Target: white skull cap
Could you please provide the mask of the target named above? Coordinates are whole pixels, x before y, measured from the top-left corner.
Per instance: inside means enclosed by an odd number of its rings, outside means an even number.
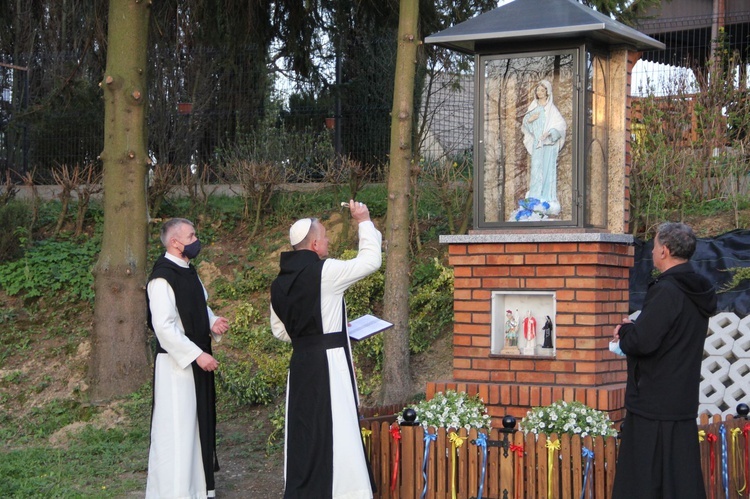
[[[308,234],[312,223],[312,219],[308,218],[297,220],[291,227],[289,232],[290,242],[293,247],[294,246],[301,242]]]

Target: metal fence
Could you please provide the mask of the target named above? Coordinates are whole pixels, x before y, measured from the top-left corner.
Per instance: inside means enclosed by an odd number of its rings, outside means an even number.
[[[270,140],[283,123],[285,132],[274,160],[293,162],[298,169],[319,169],[321,163],[333,157],[348,156],[364,164],[380,166],[386,163],[389,151],[395,39],[374,40],[378,57],[341,71],[338,84],[331,82],[314,87],[311,82],[295,81],[280,77],[258,78],[251,60],[257,50],[249,48],[247,54],[238,54],[233,75],[210,71],[202,76],[181,68],[193,80],[194,92],[188,96],[184,91],[168,87],[165,82],[175,79],[173,74],[162,73],[150,76],[148,127],[150,152],[157,162],[184,165],[219,162],[222,155],[244,143]],[[11,64],[0,58],[0,176],[4,181],[7,171],[23,173],[36,168],[39,182],[49,181],[49,170],[58,165],[82,165],[95,161],[103,147],[103,103],[98,85],[103,72],[101,55],[85,71],[68,69],[80,65],[80,55],[70,53],[18,58]],[[425,153],[463,153],[473,148],[473,85],[471,70],[461,78],[459,91],[452,85],[446,94],[432,96],[426,115],[431,122],[420,143]],[[685,30],[682,36],[663,36],[667,48],[663,55],[648,52],[634,70],[633,94],[643,92],[649,82],[659,81],[675,72],[690,72],[690,66],[676,66],[681,61],[697,61],[711,43],[703,31],[689,36],[690,20],[680,19],[664,25],[662,30]],[[740,24],[729,33],[747,58],[750,33],[750,22]],[[51,95],[44,80],[70,78],[71,82]],[[210,61],[216,54],[194,48],[188,60]],[[429,78],[420,79],[420,105],[427,101]],[[150,57],[169,62],[174,55],[153,53]]]

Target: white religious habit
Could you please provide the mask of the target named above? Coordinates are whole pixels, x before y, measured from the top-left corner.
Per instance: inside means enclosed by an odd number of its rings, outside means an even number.
[[[352,260],[320,259],[314,251],[304,250],[281,253],[281,273],[272,285],[271,325],[273,334],[280,339],[292,342],[293,351],[288,382],[285,451],[285,499],[326,498],[369,499],[373,497],[373,482],[359,427],[358,408],[359,398],[353,369],[344,302],[344,292],[352,285],[378,269],[382,262],[381,244],[382,236],[370,220],[359,224],[359,252]]]
[[[199,434],[195,385],[191,364],[203,351],[185,335],[185,329],[178,313],[174,291],[164,278],[157,278],[150,281],[147,288],[154,331],[160,344],[168,353],[158,353],[155,362],[153,412],[151,430],[146,498],[181,498],[200,499],[214,496],[214,491],[207,491]],[[188,263],[167,253],[165,257],[181,267],[188,268]],[[207,307],[210,326],[219,318]],[[212,333],[214,340],[218,342],[221,336]],[[204,287],[204,297],[208,297]]]

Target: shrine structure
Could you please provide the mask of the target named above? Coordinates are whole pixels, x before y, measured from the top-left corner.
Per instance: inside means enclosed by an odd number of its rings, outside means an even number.
[[[426,38],[425,42],[475,56],[474,168],[474,228],[466,235],[441,235],[440,242],[449,246],[449,262],[454,269],[453,379],[428,383],[427,397],[451,388],[482,396],[497,425],[505,414],[522,418],[531,407],[548,405],[557,400],[576,401],[609,413],[614,421],[624,418],[625,361],[607,350],[613,329],[628,313],[628,279],[633,260],[633,237],[628,234],[629,118],[630,73],[642,50],[662,49],[665,45],[572,0],[517,0]]]

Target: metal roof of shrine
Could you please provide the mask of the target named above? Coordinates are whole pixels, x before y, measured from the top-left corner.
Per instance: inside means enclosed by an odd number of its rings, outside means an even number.
[[[526,40],[553,40],[582,38],[588,38],[610,45],[631,45],[635,50],[664,49],[664,44],[642,33],[573,0],[515,0],[511,2],[425,38],[425,43],[434,44],[458,51],[471,54],[477,53],[479,48],[493,43],[516,42]]]

